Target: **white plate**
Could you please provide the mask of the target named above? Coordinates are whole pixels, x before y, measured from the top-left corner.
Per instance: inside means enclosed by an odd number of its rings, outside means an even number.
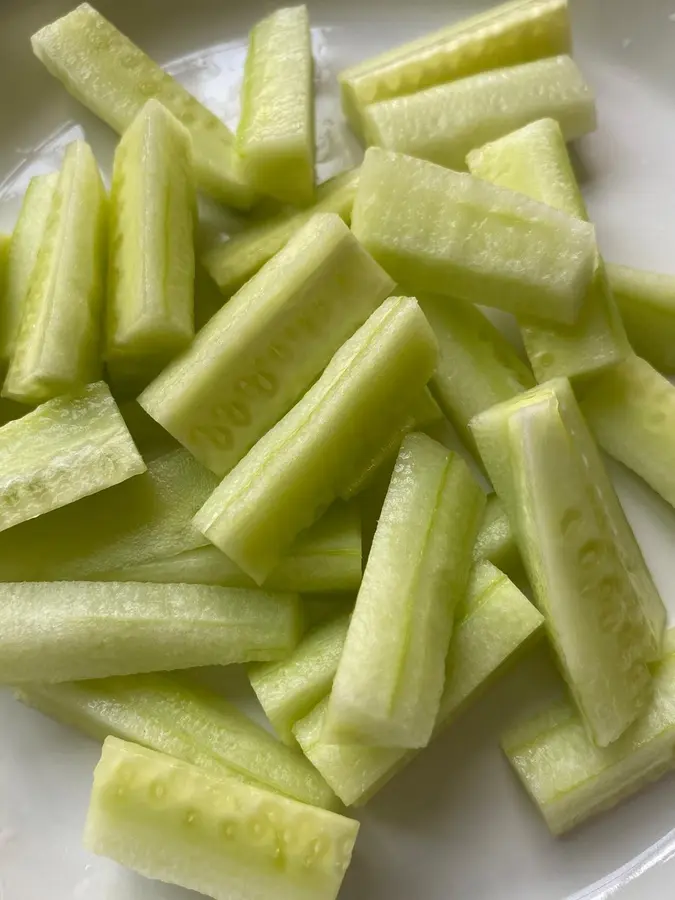
[[[667,778],[564,840],[553,841],[496,750],[499,731],[523,702],[539,689],[546,662],[535,654],[404,772],[359,815],[364,824],[341,898],[347,900],[592,900],[620,894],[621,900],[663,900],[674,896],[675,862],[675,778]],[[675,271],[675,0],[578,0],[573,4],[577,56],[598,94],[601,129],[578,147],[585,190],[606,256],[611,260]],[[18,705],[5,693],[0,694],[0,899],[5,900],[178,900],[188,893],[146,881],[82,851],[80,837],[98,746]],[[29,34],[73,5],[62,0],[1,0],[0,18],[3,52],[0,57],[0,227],[10,228],[28,176],[55,166],[64,143],[83,130],[106,168],[114,146],[113,136],[64,92],[30,55]],[[271,6],[261,0],[104,0],[99,8],[231,123],[236,121],[244,38],[250,25]],[[342,125],[333,76],[342,66],[487,5],[485,1],[448,4],[445,0],[318,0],[310,5],[316,36],[319,87],[319,158],[322,177],[347,166],[356,148]],[[666,601],[675,609],[675,513],[633,478],[620,472],[622,492]],[[228,687],[247,704],[251,702],[242,677]]]

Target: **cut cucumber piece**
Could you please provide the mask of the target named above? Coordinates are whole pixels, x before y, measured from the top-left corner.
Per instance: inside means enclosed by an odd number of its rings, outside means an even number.
[[[0,531],[117,484],[145,471],[146,467],[135,447],[106,385],[101,382],[88,386],[81,395],[56,398],[0,428]]]
[[[352,232],[395,280],[418,292],[438,293],[500,308],[518,315],[528,314],[571,323],[576,319],[594,268],[596,253],[594,230],[592,226],[510,191],[493,186],[467,174],[450,171],[431,163],[372,147],[366,153],[352,214]]]
[[[544,117],[552,117],[558,121],[566,140],[574,140],[594,130],[596,126],[595,97],[574,61],[567,55],[552,58],[479,74],[412,94],[379,102],[367,107],[364,112],[364,131],[369,144],[397,151],[455,169],[464,169],[466,156],[473,149]]]
[[[332,690],[322,739],[379,746],[417,748],[425,746],[431,738],[445,680],[445,666],[455,609],[464,595],[472,559],[472,551],[485,505],[485,496],[463,460],[426,436],[414,433],[404,439],[383,507]]]
[[[602,262],[598,261],[577,322],[572,326],[521,317],[520,324],[523,341],[537,379],[541,382],[557,376],[582,377],[592,375],[621,361],[630,353],[630,347]],[[499,186],[515,190],[581,219],[589,219],[574,173],[560,127],[553,119],[543,119],[469,154],[467,162],[473,174]]]
[[[238,208],[250,208],[255,198],[254,191],[246,179],[241,162],[234,147],[234,137],[224,123],[197,100],[90,5],[84,2],[73,11],[37,32],[31,39],[33,51],[53,76],[60,80],[69,92],[119,134],[123,134],[149,99],[156,99],[170,110],[189,130],[193,143],[195,176],[200,189],[221,201]]]
[[[13,352],[32,273],[38,256],[58,179],[57,173],[33,177],[29,183],[15,228],[10,240],[8,251],[4,299],[0,307],[0,368],[5,372]]]
[[[571,704],[563,702],[547,708],[532,718],[511,728],[501,739],[504,752],[553,834],[558,835],[574,827],[590,816],[609,808],[672,769],[675,746],[675,656],[669,654],[654,670],[654,698],[646,713],[618,740],[608,748],[598,748],[589,740],[579,715]]]
[[[110,736],[104,744],[102,756],[94,774],[94,785],[83,840],[88,850],[110,858],[149,877],[191,889],[220,900],[335,900],[348,865],[359,828],[358,822],[228,778],[222,778],[184,762]]]
[[[343,109],[355,131],[361,133],[364,108],[372,103],[417,92],[429,87],[486,71],[570,52],[571,46],[570,25],[566,0],[512,0],[375,57],[344,71],[339,75]]]
[[[361,247],[342,220],[335,214],[316,215],[203,328],[190,348],[176,360],[139,397],[140,406],[212,471],[222,476],[228,473],[261,437],[285,415],[326,366],[335,350],[362,324],[394,287],[394,283]]]
[[[141,408],[134,398],[133,400],[122,400],[119,405],[120,410],[134,442],[143,456],[147,460],[153,460],[160,456],[167,454],[178,449],[179,445],[172,437]]]
[[[249,668],[249,679],[259,701],[276,733],[283,742],[292,746],[296,743],[293,734],[293,726],[310,712],[330,691],[344,646],[351,614],[345,614],[321,624],[308,633],[288,658],[279,662],[254,665]]]
[[[437,735],[449,724],[540,634],[543,618],[508,578],[484,561],[474,568],[465,601],[458,612],[447,662],[446,684],[435,729]],[[416,752],[392,748],[370,747],[348,743],[330,744],[323,742],[322,735],[328,697],[306,717],[295,725],[294,733],[303,751],[346,805],[362,805],[369,799],[415,756]]]
[[[97,740],[103,741],[109,735],[134,742],[193,764],[215,775],[223,775],[280,793],[305,803],[330,808],[335,805],[335,796],[312,766],[299,754],[291,751],[221,696],[184,682],[180,678],[154,674],[148,674],[57,684],[26,684],[16,694],[20,701],[67,725],[74,727]]]
[[[278,10],[257,23],[250,33],[242,93],[242,112],[237,134],[237,148],[244,161],[246,174],[255,188],[284,202],[302,206],[312,202],[314,195],[314,111],[313,64],[309,18],[306,6],[302,5]]]
[[[522,563],[516,539],[507,514],[501,501],[496,494],[491,494],[488,498],[482,523],[474,547],[474,561],[487,560],[511,578],[518,579],[522,576]]]
[[[121,139],[115,155],[112,179],[107,304],[106,357],[109,372],[117,385],[143,388],[179,352],[187,347],[194,336],[194,285],[195,269],[193,236],[194,194],[191,141],[188,132],[160,102],[152,100],[148,102]]]
[[[385,301],[335,355],[317,382],[279,423],[266,434],[223,481],[193,520],[198,529],[259,584],[269,575],[300,532],[315,522],[342,490],[347,488],[405,418],[407,410],[433,372],[437,350],[434,336],[416,300],[399,296]]]
[[[103,316],[103,304],[107,199],[96,161],[89,145],[80,140],[68,145],[54,192],[41,246],[31,273],[13,353],[2,393],[7,398],[33,405],[80,388],[101,376],[100,336]]]
[[[102,582],[0,583],[0,683],[43,682],[48,683],[195,667],[277,659],[287,655],[299,641],[301,623],[299,598],[295,595],[197,585],[163,585]]]
[[[322,625],[342,614],[351,614],[355,604],[356,592],[346,593],[342,592],[327,594],[306,594],[302,596],[302,602],[306,634],[317,626]]]
[[[203,264],[224,295],[229,297],[242,287],[264,264],[283,248],[294,235],[317,213],[333,213],[338,215],[349,225],[351,218],[351,212],[358,182],[359,168],[341,174],[317,187],[314,205],[309,210],[285,210],[268,220],[248,228],[243,232],[232,237],[225,243],[206,252],[202,258]]]

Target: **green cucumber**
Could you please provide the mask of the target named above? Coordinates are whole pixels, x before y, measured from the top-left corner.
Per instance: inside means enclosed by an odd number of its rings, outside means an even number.
[[[215,474],[226,475],[262,436],[285,415],[326,366],[333,354],[392,291],[394,283],[361,247],[342,220],[332,213],[314,216],[211,320],[200,332],[190,348],[180,356],[143,392],[138,403]]]
[[[163,754],[109,737],[94,775],[94,784],[85,828],[84,843],[88,850],[108,857],[149,877],[189,888],[220,900],[335,900],[350,860],[360,823],[344,817],[228,778],[223,778]]]
[[[301,531],[310,526],[352,481],[405,418],[407,409],[432,374],[436,360],[436,343],[428,323],[414,298],[396,297],[385,301],[335,355],[321,376],[299,402],[275,427],[268,431],[217,488],[193,521],[199,530],[259,584],[264,581]]]
[[[43,238],[58,177],[57,173],[33,177],[28,185],[19,216],[10,240],[8,252],[4,298],[0,308],[0,368],[5,372],[11,359],[32,274]]]
[[[492,494],[488,498],[482,523],[474,547],[474,561],[486,560],[505,573],[512,579],[520,578],[522,574],[522,563],[516,539],[507,514],[501,501],[496,494]]]
[[[22,582],[0,584],[0,683],[45,682],[50,683],[210,665],[217,665],[283,658],[297,645],[301,623],[298,595],[183,584],[165,585],[101,582]]]
[[[599,260],[582,306],[578,321],[573,325],[545,323],[538,319],[521,318],[520,325],[525,348],[538,381],[560,376],[573,378],[589,376],[618,363],[630,353],[630,348],[603,264]],[[469,154],[467,162],[471,173],[496,185],[517,191],[586,221],[588,217],[582,194],[579,189],[559,123],[545,118]]]
[[[434,734],[440,733],[540,634],[543,618],[508,578],[488,563],[484,562],[474,567],[465,601],[459,608],[446,665],[446,683]],[[346,805],[362,805],[369,799],[415,756],[415,752],[393,748],[371,747],[349,743],[329,744],[321,740],[328,701],[327,697],[306,717],[295,725],[294,733],[303,751]]]
[[[119,134],[123,134],[148,100],[154,98],[168,108],[189,130],[193,143],[195,176],[200,189],[221,201],[238,208],[249,208],[256,197],[246,178],[234,145],[234,137],[224,123],[205,107],[90,5],[85,3],[36,33],[31,40],[34,53],[53,76],[60,80],[69,92]]]
[[[675,657],[671,652],[654,669],[654,699],[647,711],[625,734],[609,747],[599,749],[589,740],[579,715],[569,702],[561,702],[546,708],[533,717],[512,727],[502,738],[502,747],[509,761],[554,835],[562,834],[589,817],[609,808],[672,769],[675,746]]]
[[[317,187],[314,206],[305,210],[284,210],[272,218],[250,227],[221,244],[208,250],[202,257],[203,264],[224,295],[228,297],[237,291],[262,268],[265,263],[281,250],[296,233],[317,213],[333,213],[339,215],[348,225],[358,182],[359,168],[342,173]]]
[[[177,678],[159,673],[55,684],[26,684],[17,691],[18,700],[65,724],[76,728],[96,740],[103,741],[110,734],[197,765],[215,775],[220,774],[275,791],[305,803],[330,808],[335,805],[335,796],[318,774],[302,756],[290,750],[221,696]]]
[[[237,133],[237,148],[244,161],[246,174],[256,189],[281,201],[301,206],[311,203],[314,196],[314,110],[313,65],[309,17],[306,5],[277,10],[257,23],[250,33],[244,76],[241,117]]]
[[[475,74],[570,52],[571,39],[567,0],[512,0],[370,59],[339,74],[343,109],[355,131],[361,134],[364,109],[370,104],[391,98],[414,93],[436,85]]]
[[[592,274],[596,255],[594,230],[591,226],[516,193],[493,186],[467,174],[450,171],[432,163],[372,147],[366,153],[352,214],[352,231],[390,275],[413,291],[437,293],[499,308],[518,315],[528,314],[570,323],[575,321]]]
[[[574,61],[565,55],[502,69],[494,70],[404,96],[382,101],[367,107],[364,112],[364,130],[368,143],[430,161],[449,168],[464,169],[466,156],[473,149],[544,117],[552,117],[558,121],[566,140],[572,141],[596,129],[595,97]]]
[[[293,726],[308,714],[330,691],[344,646],[351,614],[344,614],[321,624],[309,631],[290,656],[283,661],[253,665],[249,669],[249,679],[259,701],[276,734],[285,744],[294,745]]]
[[[107,298],[106,359],[111,378],[117,384],[143,388],[179,352],[187,347],[194,336],[194,279],[195,271],[193,237],[194,195],[191,140],[188,132],[160,102],[151,99],[144,107],[122,137],[115,154],[112,180]]]
[[[105,236],[107,216],[107,199],[96,161],[89,145],[79,140],[68,145],[54,192],[41,246],[31,274],[21,313],[21,319],[10,364],[2,391],[4,397],[33,405],[74,390],[100,377],[101,369],[100,335],[103,315]]]
[[[455,609],[466,589],[474,545],[485,503],[484,494],[463,460],[423,434],[413,433],[404,439],[384,503],[332,689],[322,740],[419,749],[430,741],[443,690],[445,666]]]
[[[126,480],[145,471],[145,465],[135,447],[106,385],[101,382],[87,386],[80,395],[59,397],[46,403],[17,420],[9,422],[0,428],[0,532]]]

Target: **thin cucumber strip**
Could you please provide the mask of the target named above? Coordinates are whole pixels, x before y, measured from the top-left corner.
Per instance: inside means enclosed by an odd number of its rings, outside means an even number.
[[[2,391],[4,397],[33,405],[74,390],[101,377],[100,335],[102,330],[107,199],[96,161],[89,145],[82,141],[75,141],[68,146],[54,192],[39,252],[31,274],[21,313],[21,319],[10,364]]]
[[[231,238],[226,242],[207,251],[202,257],[203,265],[226,297],[231,296],[259,271],[262,266],[283,248],[288,242],[309,220],[314,215],[320,213],[333,213],[338,215],[349,225],[351,218],[351,212],[358,182],[359,168],[343,173],[318,186],[316,190],[315,202],[311,208],[299,211],[283,211],[269,220],[250,227]]]
[[[4,300],[0,306],[0,366],[5,373],[12,356],[31,277],[42,241],[58,179],[57,173],[32,177],[27,189],[16,224],[12,234],[8,250]]]
[[[111,735],[184,760],[216,775],[220,774],[280,793],[306,803],[332,809],[336,798],[323,780],[303,756],[290,750],[221,696],[187,683],[178,678],[161,674],[148,674],[55,684],[27,684],[17,691],[17,699],[51,717],[100,741]]]
[[[168,585],[101,582],[23,582],[0,584],[0,683],[44,682],[49,683],[159,671],[284,658],[295,646],[300,638],[300,607],[297,595],[184,584]]]
[[[368,143],[430,161],[453,169],[464,169],[466,156],[472,150],[541,118],[550,117],[558,121],[566,140],[571,141],[593,131],[597,125],[594,95],[576,64],[569,56],[564,55],[479,74],[412,94],[383,101],[367,107],[364,112],[364,129]]]
[[[135,447],[106,385],[101,382],[87,386],[80,395],[56,398],[0,428],[0,532],[126,480],[145,471],[146,467]]]
[[[511,578],[519,578],[522,574],[522,563],[515,535],[503,504],[496,494],[492,494],[488,498],[482,523],[474,547],[474,561],[487,560]]]
[[[473,547],[485,505],[484,494],[463,460],[426,436],[414,433],[404,439],[381,513],[331,694],[322,739],[391,747],[420,748],[430,741],[443,690],[445,666],[455,610],[465,591],[471,565]]]
[[[249,667],[249,680],[264,711],[279,738],[286,744],[294,746],[293,726],[302,719],[330,692],[344,646],[351,614],[344,614],[319,625],[308,632],[290,656],[279,662],[258,664]]]
[[[546,708],[532,718],[516,725],[502,736],[502,747],[509,761],[554,835],[562,834],[591,816],[608,809],[672,769],[675,746],[675,656],[669,654],[654,669],[654,697],[647,711],[623,736],[609,747],[599,749],[588,738],[581,719],[571,703],[563,702]]]
[[[349,68],[339,75],[343,109],[356,133],[362,133],[364,109],[372,103],[417,92],[436,85],[475,74],[570,52],[571,38],[567,0],[512,0]]]
[[[115,384],[143,388],[178,353],[187,347],[194,336],[194,281],[195,273],[193,227],[195,200],[192,167],[192,152],[190,134],[160,102],[151,99],[123,135],[116,151],[112,178],[105,356],[109,371]]]
[[[525,348],[538,381],[542,382],[554,377],[586,378],[623,360],[631,351],[602,261],[598,261],[577,322],[572,326],[521,317],[520,326]],[[563,134],[558,123],[551,119],[543,119],[469,154],[467,162],[471,173],[496,185],[517,191],[586,221],[588,214],[570,161]]]
[[[432,374],[436,360],[436,344],[433,334],[415,299],[402,297],[386,300],[335,355],[317,382],[279,423],[265,435],[223,481],[194,519],[197,528],[259,584],[269,575],[300,532],[311,525],[353,479],[399,426],[412,402]]]
[[[227,474],[263,435],[283,417],[327,365],[333,353],[359,328],[395,286],[393,281],[370,257],[337,214],[323,214],[315,216],[202,329],[189,349],[179,357],[141,394],[139,405],[203,463],[221,477]]]
[[[147,876],[194,890],[220,900],[335,900],[350,860],[360,823],[229,778],[223,778],[163,754],[109,737],[94,776],[94,785],[85,828],[84,843],[88,850],[108,857]]]
[[[442,294],[502,309],[517,315],[528,314],[570,323],[575,321],[593,271],[596,255],[595,235],[592,226],[515,193],[492,185],[464,173],[454,172],[431,163],[372,147],[366,153],[352,214],[352,229],[357,238],[393,278],[416,292]]]
[[[446,665],[446,683],[434,734],[439,733],[448,725],[522,653],[541,632],[542,616],[508,578],[488,563],[484,562],[474,567],[465,601],[458,612]],[[306,717],[295,725],[294,733],[303,751],[346,805],[363,805],[416,755],[415,751],[343,743],[329,744],[321,740],[328,701],[327,697]]]
[[[33,51],[53,76],[60,80],[69,92],[119,134],[123,134],[149,99],[156,99],[170,110],[189,130],[193,143],[195,176],[200,189],[226,204],[245,209],[252,205],[256,196],[245,176],[241,162],[234,148],[234,136],[220,119],[207,109],[133,43],[86,2],[36,33],[31,40]]]
[[[313,64],[308,9],[302,5],[277,10],[257,23],[250,33],[242,93],[242,112],[237,134],[237,148],[244,161],[246,174],[255,188],[284,202],[300,206],[310,204],[314,197],[314,109]]]

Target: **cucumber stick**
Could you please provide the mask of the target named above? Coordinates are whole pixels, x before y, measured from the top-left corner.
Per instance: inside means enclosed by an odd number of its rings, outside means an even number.
[[[24,703],[65,724],[74,727],[101,742],[109,735],[134,742],[201,767],[215,775],[221,774],[280,793],[306,803],[329,808],[335,805],[335,796],[303,756],[286,747],[221,696],[172,676],[160,674],[147,674],[54,684],[27,684],[17,691],[17,698]]]
[[[10,364],[2,392],[6,398],[33,405],[76,389],[100,377],[101,367],[100,333],[103,315],[103,291],[107,200],[99,171],[90,147],[82,141],[76,141],[68,146],[54,192],[37,259],[33,267],[22,307],[20,323]]]
[[[403,441],[377,527],[329,701],[323,741],[347,740],[368,745],[415,748],[426,746],[433,731],[445,680],[445,667],[455,608],[464,595],[472,559],[472,552],[485,504],[484,494],[463,460],[426,436],[414,432]]]
[[[322,371],[334,353],[370,315],[394,287],[394,282],[369,256],[337,215],[325,214],[315,216],[201,330],[191,347],[168,367],[138,399],[143,408],[212,471],[222,476],[232,469],[250,449],[286,413]]]
[[[313,67],[309,18],[306,6],[302,5],[277,10],[257,23],[250,33],[242,93],[242,112],[237,134],[237,147],[244,161],[246,174],[256,189],[287,203],[305,205],[312,202],[314,195],[314,112]]]
[[[1,531],[124,481],[144,471],[146,467],[135,447],[106,385],[101,382],[89,386],[78,396],[56,398],[0,428],[0,527]]]
[[[238,208],[249,208],[256,197],[246,178],[234,146],[234,136],[220,119],[208,110],[88,3],[83,3],[67,15],[47,26],[31,38],[34,53],[53,76],[60,80],[68,91],[119,134],[123,134],[149,99],[156,99],[170,110],[189,130],[193,143],[195,175],[199,188],[223,202]]]
[[[458,716],[541,632],[542,616],[508,578],[488,563],[482,561],[472,572],[466,598],[459,608],[446,665],[446,682],[434,734],[439,733]],[[330,744],[321,740],[328,701],[327,697],[306,717],[294,726],[294,733],[303,751],[346,805],[362,805],[370,798],[416,755],[415,751],[344,743]]]
[[[591,226],[513,192],[489,184],[471,176],[385,150],[370,148],[366,153],[352,214],[352,229],[357,238],[395,280],[416,292],[442,294],[502,309],[517,315],[535,314],[543,318],[572,323],[576,318],[592,274],[596,256],[594,230]]]
[[[190,134],[159,101],[150,100],[122,137],[115,154],[111,195],[106,342],[105,352],[108,369],[114,382],[122,386],[143,387],[179,352],[194,338],[194,272],[193,219],[195,203]]]
[[[593,131],[596,126],[595,98],[574,61],[568,56],[563,55],[479,74],[412,94],[383,101],[367,107],[364,113],[364,128],[368,143],[431,161],[450,168],[463,169],[468,152],[543,117],[551,117],[558,121],[566,140],[571,141]]]
[[[42,242],[53,197],[59,177],[57,173],[32,177],[27,188],[16,225],[12,234],[8,250],[4,298],[0,308],[0,368],[5,372],[11,359],[32,274]]]
[[[57,682],[175,669],[283,658],[298,643],[300,628],[300,609],[298,596],[197,585],[159,585],[135,583],[88,582],[23,582],[0,584],[0,683]]]
[[[517,578],[522,575],[522,564],[515,535],[503,504],[496,494],[492,494],[488,498],[483,519],[474,547],[474,557],[476,561],[487,560],[510,577]]]
[[[538,381],[543,381],[557,376],[586,377],[618,363],[630,353],[630,348],[602,261],[598,259],[595,271],[582,306],[578,321],[570,326],[522,317],[519,322],[525,348]],[[543,119],[469,154],[468,165],[472,173],[499,186],[518,191],[586,221],[588,216],[565,145],[565,140],[558,123],[551,119]]]
[[[195,890],[219,900],[335,900],[349,862],[360,823],[229,778],[223,778],[192,765],[109,736],[94,775],[94,784],[83,840],[88,850],[112,859],[147,876]]]
[[[305,210],[283,210],[278,214],[235,235],[223,244],[212,248],[202,256],[202,262],[222,293],[228,297],[235,293],[270,259],[283,248],[294,235],[317,213],[333,213],[338,215],[349,225],[359,174],[358,168],[343,173],[318,186],[313,206]]]
[[[323,374],[298,403],[275,427],[268,432],[222,482],[193,520],[200,531],[258,583],[264,581],[301,531],[310,526],[358,474],[405,417],[406,411],[433,372],[436,360],[436,342],[428,324],[415,299],[402,297],[387,299],[333,357]]]
[[[361,134],[364,108],[373,103],[395,97],[414,93],[436,85],[482,72],[567,53],[572,49],[567,0],[512,0],[375,57],[342,72],[339,76],[343,108],[353,128]]]

